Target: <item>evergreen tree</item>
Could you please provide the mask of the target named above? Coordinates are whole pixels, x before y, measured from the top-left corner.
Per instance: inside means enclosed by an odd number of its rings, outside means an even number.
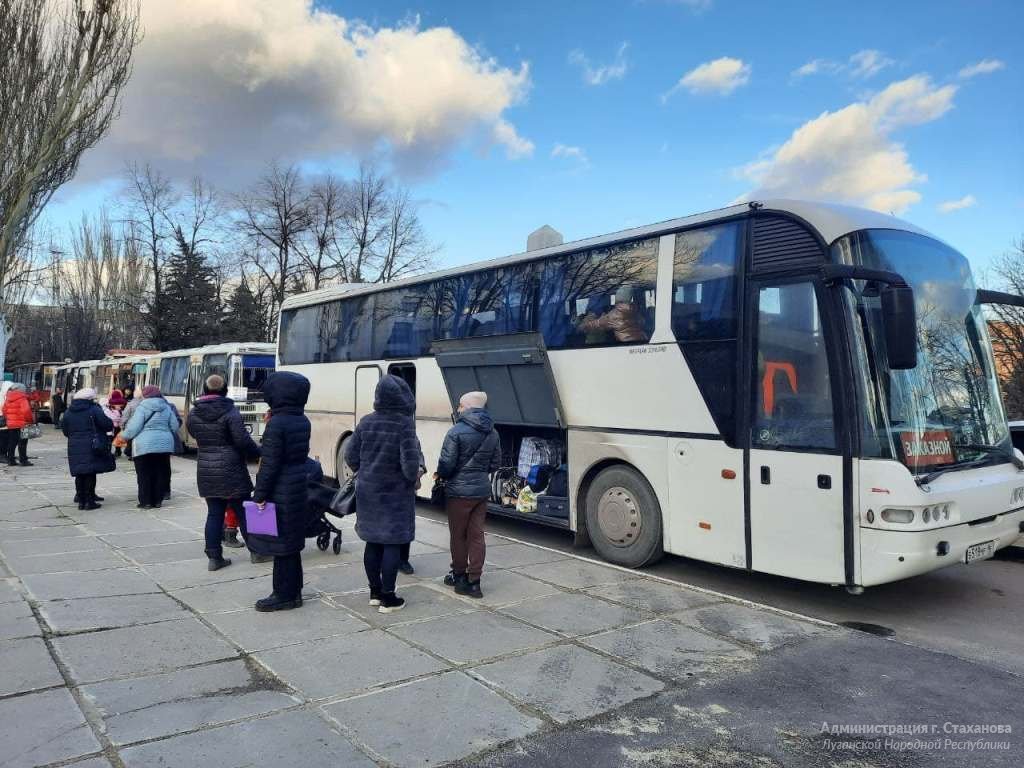
[[[164,346],[168,349],[177,349],[201,346],[217,342],[220,336],[219,322],[221,309],[218,302],[215,274],[202,253],[191,245],[179,228],[175,233],[177,249],[170,257],[165,275],[164,288],[154,308],[164,320],[166,329]]]
[[[221,340],[227,342],[245,342],[262,341],[266,324],[262,310],[247,282],[243,279],[234,290],[229,298],[224,311],[224,315],[221,325]]]

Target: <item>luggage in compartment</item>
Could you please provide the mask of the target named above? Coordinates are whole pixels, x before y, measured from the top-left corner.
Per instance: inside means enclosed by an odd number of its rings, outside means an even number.
[[[552,496],[548,494],[541,494],[536,497],[537,505],[537,513],[546,516],[568,519],[569,515],[569,501],[567,497]]]
[[[517,470],[520,477],[528,478],[533,467],[537,466],[558,467],[562,461],[562,444],[559,440],[534,436],[524,436],[521,441],[519,450]]]

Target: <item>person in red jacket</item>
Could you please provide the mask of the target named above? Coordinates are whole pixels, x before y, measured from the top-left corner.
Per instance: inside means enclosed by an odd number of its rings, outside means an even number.
[[[3,404],[3,412],[9,432],[7,447],[7,460],[10,466],[15,466],[19,463],[15,458],[17,450],[21,466],[32,466],[27,457],[27,438],[15,437],[13,432],[34,423],[34,415],[27,394],[25,386],[19,383],[14,383],[8,392]]]

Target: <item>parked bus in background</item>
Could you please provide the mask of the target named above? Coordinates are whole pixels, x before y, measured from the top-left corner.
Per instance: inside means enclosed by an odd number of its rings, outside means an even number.
[[[493,481],[492,511],[571,529],[610,561],[635,568],[667,552],[759,572],[845,586],[853,592],[955,563],[982,560],[1014,540],[1024,522],[1024,463],[1011,446],[986,327],[969,264],[960,253],[911,224],[867,210],[795,201],[771,201],[742,205],[382,285],[341,286],[287,299],[280,315],[278,367],[308,376],[313,386],[306,412],[313,425],[311,451],[334,477],[347,473],[340,458],[357,422],[372,409],[376,382],[387,372],[403,377],[415,391],[417,429],[429,467],[434,467],[458,397],[467,390],[484,390],[502,441],[505,465]],[[540,473],[567,473],[556,494],[523,494],[524,469],[538,491],[547,491]]]
[[[144,381],[149,358],[157,353],[153,351],[134,353],[115,351],[106,357],[96,365],[93,386],[101,397],[108,396],[114,389],[129,390],[133,391],[140,381]]]
[[[78,390],[88,387],[93,387],[95,372],[102,360],[88,360],[78,362],[66,363],[57,367],[55,373],[55,388],[62,388],[69,399],[71,395]]]
[[[63,364],[60,362],[39,362],[19,365],[12,368],[14,381],[25,385],[30,403],[38,421],[50,421],[51,409],[50,399],[53,391],[57,368]]]
[[[159,386],[165,398],[177,407],[184,420],[195,399],[202,395],[203,381],[214,372],[223,375],[228,383],[229,395],[236,403],[247,429],[257,441],[261,438],[264,426],[264,417],[268,409],[263,397],[263,386],[268,376],[274,372],[276,345],[263,343],[228,343],[192,349],[171,351],[153,355],[146,360],[147,369],[145,383]],[[181,436],[186,448],[195,448],[195,442],[182,423]]]

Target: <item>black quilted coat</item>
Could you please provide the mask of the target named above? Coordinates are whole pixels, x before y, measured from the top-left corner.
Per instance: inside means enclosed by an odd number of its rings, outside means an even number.
[[[94,401],[79,399],[73,401],[65,413],[62,423],[63,434],[68,438],[68,458],[70,473],[74,476],[108,473],[115,470],[115,460],[112,452],[108,451],[101,456],[93,452],[93,440],[96,435],[109,447],[109,439],[105,434],[113,429],[112,421],[105,415],[102,408]]]
[[[366,416],[360,421],[346,448],[345,460],[350,467],[358,472],[356,484],[356,532],[364,541],[382,544],[403,544],[413,541],[415,534],[415,485],[423,459],[415,429],[415,398],[407,383],[396,376],[388,375],[382,378],[376,389],[373,413]]]
[[[303,376],[290,372],[276,372],[269,377],[264,388],[264,395],[272,415],[262,438],[262,459],[256,479],[253,500],[257,502],[274,502],[277,507],[278,537],[250,534],[245,538],[249,549],[258,554],[281,556],[297,553],[304,548],[307,518],[310,514],[307,504],[307,470],[305,464],[308,457],[310,436],[310,423],[303,412],[310,390],[310,382]]]
[[[199,495],[205,498],[232,499],[248,499],[253,488],[246,462],[247,457],[260,457],[260,449],[246,431],[241,415],[231,399],[217,395],[208,395],[199,399],[187,418],[187,429],[198,444],[197,479]]]
[[[458,421],[447,433],[441,449],[437,471],[438,475],[447,482],[445,490],[448,498],[489,498],[491,493],[491,477],[501,466],[501,448],[499,436],[493,427],[492,418],[485,409],[473,408],[460,413]]]

